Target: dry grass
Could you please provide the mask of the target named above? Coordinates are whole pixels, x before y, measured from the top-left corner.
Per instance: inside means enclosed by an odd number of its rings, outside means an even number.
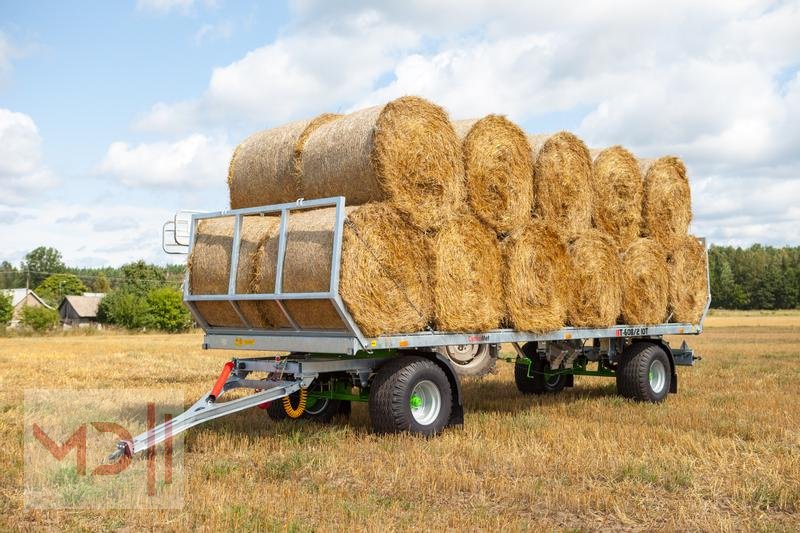
[[[688,340],[704,358],[695,368],[679,370],[681,392],[659,406],[634,404],[616,397],[611,380],[576,378],[576,387],[552,398],[522,397],[513,386],[511,365],[501,364],[500,373],[483,381],[465,383],[466,419],[464,429],[451,429],[432,441],[404,436],[379,437],[369,433],[366,406],[356,405],[349,425],[320,426],[303,422],[270,423],[260,409],[244,412],[189,431],[186,441],[187,490],[184,508],[176,511],[35,511],[22,508],[22,389],[40,387],[178,387],[193,401],[209,387],[227,354],[200,350],[199,334],[52,338],[0,339],[0,375],[2,379],[0,434],[0,529],[212,529],[387,530],[391,529],[462,530],[530,529],[611,530],[798,530],[800,518],[800,315],[774,317],[754,316],[759,327],[726,327],[730,320],[745,320],[747,316],[709,317],[705,334]]]

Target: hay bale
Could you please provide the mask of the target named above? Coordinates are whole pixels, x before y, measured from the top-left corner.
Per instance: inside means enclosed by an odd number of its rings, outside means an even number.
[[[706,251],[702,243],[694,236],[688,235],[681,238],[676,238],[668,256],[669,284],[669,304],[671,315],[671,321],[676,322],[698,323],[704,311],[708,297],[708,281]]]
[[[642,234],[654,239],[667,248],[673,248],[678,241],[687,235],[689,225],[692,219],[691,204],[691,194],[685,166],[679,158],[672,156],[668,156],[657,159],[639,161],[641,172],[644,177],[644,189],[642,213],[643,219]]]
[[[251,135],[236,147],[229,167],[228,180],[231,208],[235,209],[294,201],[303,196],[302,184],[299,179],[297,158],[311,132],[321,125],[336,119],[341,115],[325,113],[311,120],[298,121]]]
[[[467,201],[479,219],[500,234],[506,234],[524,226],[528,222],[533,206],[533,161],[531,148],[524,132],[514,123],[500,115],[489,115],[479,120],[454,121],[454,128],[462,144],[465,165]]]
[[[568,314],[568,323],[573,326],[586,327],[606,327],[614,324],[619,316],[622,302],[622,265],[614,240],[600,230],[591,229],[570,238],[567,246],[572,270],[571,283],[572,289],[571,304]]]
[[[234,217],[225,217],[199,221],[193,250],[188,262],[190,293],[195,294],[227,294],[230,270],[234,224]],[[254,268],[254,256],[259,246],[263,241],[276,233],[278,226],[277,218],[271,217],[249,216],[243,218],[242,225],[236,285],[237,294],[251,293],[251,285]],[[222,327],[243,327],[241,320],[228,302],[196,302],[197,310],[210,325]],[[243,314],[253,327],[270,327],[271,324],[264,314],[275,303],[259,301],[240,301],[239,305]]]
[[[648,238],[638,238],[625,251],[622,258],[622,273],[623,285],[621,317],[624,324],[652,324],[663,323],[667,317],[667,312],[669,289],[669,276],[666,253],[658,243]]]
[[[302,152],[301,162],[303,189],[306,199],[340,195],[346,196],[348,205],[357,205],[375,201],[388,200],[407,217],[412,224],[424,230],[440,228],[462,204],[464,171],[460,144],[444,109],[418,97],[401,97],[385,105],[355,112],[321,126],[311,133]]]
[[[506,270],[504,293],[505,305],[511,325],[514,329],[542,333],[563,327],[567,317],[567,310],[570,305],[571,285],[569,281],[571,273],[570,262],[565,243],[556,230],[540,220],[534,219],[527,226],[504,241],[502,245]]]
[[[383,202],[347,208],[347,219],[343,236],[339,291],[348,311],[366,336],[418,331],[426,328],[432,316],[432,297],[429,290],[427,255],[423,236],[411,228],[394,208]],[[283,292],[325,292],[329,290],[330,269],[335,209],[328,208],[294,213],[289,217],[283,276]],[[287,301],[285,305],[295,321],[303,328],[324,329],[343,329],[343,324],[332,305],[327,300],[317,301]],[[278,239],[274,234],[259,247],[252,291],[274,292]],[[267,311],[267,318],[278,327],[289,327],[289,323],[278,308]]]
[[[433,285],[434,317],[437,329],[443,331],[483,331],[498,328],[504,316],[503,297],[502,255],[495,233],[471,214],[462,213],[430,239],[432,260],[431,277]]]
[[[630,152],[621,146],[613,146],[593,154],[593,174],[591,182],[593,197],[593,206],[592,219],[594,226],[604,231],[617,241],[620,250],[625,250],[639,237],[642,221],[643,181],[637,160]]]
[[[546,221],[561,229],[565,235],[579,234],[591,227],[592,201],[590,184],[592,169],[591,158],[587,147],[579,138],[568,132],[562,132],[552,135],[530,135],[528,138],[533,150],[534,166],[534,212]]]

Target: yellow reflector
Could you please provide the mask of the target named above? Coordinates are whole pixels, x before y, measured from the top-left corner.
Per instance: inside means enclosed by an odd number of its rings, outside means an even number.
[[[401,347],[405,347],[409,344],[407,340],[402,340],[399,342],[399,346]]]

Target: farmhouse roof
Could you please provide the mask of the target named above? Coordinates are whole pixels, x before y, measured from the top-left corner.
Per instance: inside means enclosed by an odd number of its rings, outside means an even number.
[[[24,288],[15,288],[13,289],[4,289],[0,290],[4,294],[12,297],[12,306],[15,307],[21,302],[25,299],[26,295],[30,294],[32,296],[41,304],[46,307],[52,309],[52,307],[50,306],[32,290]]]
[[[103,297],[91,296],[66,295],[61,303],[59,309],[67,303],[73,308],[78,316],[82,318],[96,318],[99,305]]]

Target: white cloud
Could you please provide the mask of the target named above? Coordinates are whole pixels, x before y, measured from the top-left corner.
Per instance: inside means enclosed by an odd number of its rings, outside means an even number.
[[[230,127],[241,123],[250,128],[262,127],[322,112],[342,109],[371,90],[379,77],[393,68],[401,51],[416,46],[420,36],[412,29],[385,23],[375,12],[367,11],[338,22],[306,31],[301,30],[248,53],[242,58],[226,66],[214,69],[207,89],[200,98],[172,104],[160,103],[154,105],[150,112],[137,120],[136,126],[144,130],[166,132],[188,132],[207,125]]]
[[[131,145],[125,142],[115,142],[110,145],[104,158],[98,167],[98,172],[116,176],[123,185],[137,187],[201,187],[215,181],[224,180],[233,149],[224,139],[215,138],[200,134],[194,134],[174,142],[160,142]]]
[[[456,119],[496,112],[506,114],[533,132],[572,128],[593,146],[623,143],[643,157],[675,152],[687,161],[695,189],[696,230],[726,242],[798,242],[800,214],[782,199],[797,199],[800,180],[800,72],[800,42],[795,35],[800,24],[800,3],[759,0],[695,2],[688,0],[657,4],[615,0],[581,5],[496,0],[388,1],[378,4],[355,1],[297,0],[291,3],[295,20],[279,38],[212,72],[208,86],[199,97],[175,103],[158,103],[135,123],[141,129],[164,132],[187,132],[209,127],[258,129],[327,111],[346,111],[387,101],[403,94],[419,94],[445,106]],[[764,191],[757,202],[752,201],[753,191]]]
[[[78,266],[119,265],[139,259],[157,263],[186,261],[184,256],[167,256],[161,249],[161,225],[174,214],[168,210],[113,202],[88,205],[50,200],[38,206],[25,206],[17,209],[13,232],[3,232],[3,259],[16,263],[30,250],[40,245],[56,247],[62,254],[66,264]],[[80,214],[67,224],[55,220],[52,213]]]
[[[0,205],[15,205],[20,204],[35,196],[45,192],[56,183],[54,176],[43,164],[41,158],[41,139],[33,119],[28,115],[0,108]]]

